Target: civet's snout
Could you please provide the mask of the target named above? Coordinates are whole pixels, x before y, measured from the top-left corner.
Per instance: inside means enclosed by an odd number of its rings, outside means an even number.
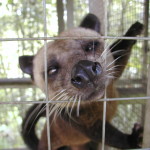
[[[75,64],[72,70],[71,75],[71,81],[72,85],[79,89],[85,88],[86,87],[90,85],[94,85],[95,80],[100,76],[102,72],[102,68],[100,64],[101,63],[95,62],[94,62],[87,60],[81,60],[76,64]]]

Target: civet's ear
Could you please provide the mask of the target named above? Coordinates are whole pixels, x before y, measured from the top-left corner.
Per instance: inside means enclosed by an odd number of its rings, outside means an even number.
[[[99,33],[100,33],[100,22],[98,18],[98,17],[93,14],[89,13],[90,14],[87,14],[83,20],[80,25],[80,27],[87,28],[91,29]]]
[[[32,78],[33,76],[33,60],[34,56],[20,56],[19,59],[19,65],[21,69],[24,73],[29,74]]]

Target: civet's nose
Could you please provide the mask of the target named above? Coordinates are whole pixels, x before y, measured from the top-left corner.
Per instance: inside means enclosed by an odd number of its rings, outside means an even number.
[[[96,77],[100,75],[102,71],[102,67],[101,66],[98,62],[94,62],[87,60],[81,60],[76,64],[75,64],[72,70],[71,75],[71,83],[77,88],[82,88],[86,87],[89,83],[93,83]]]

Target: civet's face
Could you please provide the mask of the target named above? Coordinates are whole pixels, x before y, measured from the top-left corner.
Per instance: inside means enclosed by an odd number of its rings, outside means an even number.
[[[110,52],[104,49],[104,40],[100,38],[97,39],[93,37],[101,37],[99,33],[96,31],[95,26],[90,29],[86,28],[84,24],[83,26],[66,31],[59,35],[59,40],[52,41],[47,44],[47,70],[46,72],[48,80],[48,87],[49,99],[53,99],[53,98],[58,100],[75,98],[80,99],[84,101],[89,100],[94,100],[103,96],[106,87],[110,81],[109,76],[114,69],[109,69],[114,65],[110,62],[113,62],[113,58]],[[42,47],[35,56],[31,58],[32,64],[26,72],[30,74],[34,80],[35,84],[41,89],[45,92],[45,78],[44,47]],[[64,92],[64,96],[60,96],[54,97],[60,92]],[[60,37],[71,37],[68,39],[60,39]],[[25,62],[20,61],[21,66],[24,66]],[[82,38],[80,37],[91,37],[89,38]],[[25,67],[20,67],[23,68]]]
[[[53,42],[48,43],[47,48],[48,48],[47,55],[47,71],[46,73],[48,77],[48,83],[49,95],[51,99],[56,93],[56,91],[66,90],[68,98],[75,96],[79,97],[83,100],[91,100],[100,97],[104,94],[104,90],[109,81],[107,75],[109,71],[108,70],[112,65],[108,66],[112,61],[111,54],[107,53],[107,61],[105,61],[106,51],[104,53],[104,41],[101,39],[92,40],[94,39],[80,39],[80,37],[91,37],[100,36],[94,31],[87,29],[81,28],[77,28],[63,33],[59,37],[70,37],[69,40],[57,40]],[[37,86],[44,90],[45,88],[45,82],[44,51],[43,47],[37,54],[34,58],[33,65],[33,72],[34,80]],[[79,39],[72,39],[70,38],[79,37]]]

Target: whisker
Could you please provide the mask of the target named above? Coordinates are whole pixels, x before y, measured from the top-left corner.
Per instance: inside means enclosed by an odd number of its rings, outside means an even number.
[[[58,95],[59,97],[63,96],[59,94],[63,94],[66,90],[67,89],[63,90],[62,90],[56,95],[52,98],[51,99],[46,105],[45,103],[45,105],[37,115],[37,116],[46,109],[46,107],[50,102],[51,104],[51,100],[52,102]],[[60,95],[61,96],[59,96],[59,95]],[[58,98],[57,97],[57,99],[58,99]],[[36,118],[35,117],[35,119],[36,119]]]
[[[61,104],[59,103],[55,104],[51,107],[49,114],[49,118],[56,110],[57,109],[58,109]]]
[[[80,96],[78,101],[77,108],[77,117],[79,117],[79,111],[81,99],[81,96]]]
[[[111,50],[116,46],[122,41],[122,39],[117,41],[116,42],[110,49]]]
[[[99,56],[104,58],[104,55],[107,55],[108,51],[109,53],[108,49],[104,49],[104,50],[101,55],[102,56]]]
[[[28,118],[26,122],[25,129],[27,128],[27,125],[29,121],[34,114],[34,113],[40,109],[41,105],[43,105],[42,103],[38,105],[37,106],[32,112]],[[32,124],[31,127],[31,129],[34,122],[37,118],[39,114],[43,112],[46,106],[46,103],[45,106],[43,106],[43,107],[40,111],[39,113],[38,111],[38,113],[35,119],[34,119]],[[55,91],[57,92],[55,93],[60,92],[55,96],[53,98],[60,94],[60,93],[66,91],[64,90],[66,89],[62,90],[59,92],[60,91]]]
[[[108,54],[107,52],[106,57],[107,58],[110,56],[118,54],[120,52],[126,51],[123,49],[120,50],[117,50]],[[108,52],[110,52],[109,50]]]
[[[106,72],[116,69],[118,67],[123,66],[121,65],[117,65],[113,66],[110,68],[105,70],[108,71]]]
[[[68,93],[64,93],[61,95],[56,99],[55,100],[55,101],[59,101],[63,100],[63,97],[67,95],[68,95]]]
[[[50,99],[48,103],[51,103],[51,101],[53,101],[53,100],[56,101],[61,98],[62,96],[67,95],[68,93],[65,93],[65,91],[63,90],[51,99]],[[59,97],[57,97],[58,95]],[[57,98],[57,99],[54,99]],[[61,95],[60,94],[61,94]],[[60,95],[60,96],[59,95]]]
[[[116,65],[111,67],[107,69],[106,70],[106,71],[113,70],[115,68],[123,66],[124,65]]]
[[[112,54],[116,54],[120,52],[124,52],[126,50],[122,49],[117,50],[110,53]]]
[[[75,96],[71,96],[73,97],[70,97],[70,99],[66,107],[66,112],[68,115],[69,111],[69,107],[71,102]]]
[[[51,116],[54,112],[53,121],[56,121],[56,119],[59,115],[60,116],[61,113],[64,108],[66,107],[67,103],[67,102],[63,102],[65,103],[58,103],[54,105],[50,111],[49,116]],[[62,97],[64,101],[66,101],[68,99],[68,95],[67,97],[68,93],[64,93],[63,95],[59,96],[56,100],[56,101],[60,101],[61,99]]]
[[[51,123],[52,125],[55,120],[56,122],[56,118],[58,111],[59,108],[60,110],[60,105],[62,104],[58,103],[54,105],[53,106],[49,113],[49,117],[52,116],[53,113],[53,117],[51,121]]]
[[[65,108],[68,115],[70,119],[74,120],[76,123],[76,119],[75,121],[73,117],[72,119],[71,112],[71,110],[69,113],[69,107],[72,101],[74,106],[74,100],[76,96],[72,96],[69,102],[69,104],[67,104],[66,108]]]
[[[109,79],[114,79],[115,78],[116,79],[118,77],[107,75],[109,76],[105,76]]]
[[[109,49],[107,48],[109,48],[111,44],[106,47],[101,55],[102,58],[104,55],[108,57],[109,56],[107,56],[110,51],[117,45],[121,42],[121,40],[117,40],[119,41],[115,43],[117,44],[113,44],[115,45],[113,46]],[[111,54],[112,56],[112,53]]]
[[[109,48],[116,39],[115,37],[112,42],[108,45],[106,43],[106,47],[105,45],[104,50],[102,54],[100,55],[103,56],[104,54],[105,53],[108,51],[110,52],[112,50],[110,49]],[[118,44],[118,43],[117,42],[117,44]],[[116,46],[116,45],[115,44],[115,46]]]
[[[118,57],[112,61],[112,62],[108,64],[106,68],[107,68],[111,65],[116,61],[122,57],[123,56],[120,56]]]
[[[32,112],[29,116],[27,120],[26,121],[24,128],[25,131],[27,128],[27,126],[30,120],[33,116],[35,113],[35,112],[39,112],[38,111],[43,104],[41,103],[42,104],[38,104],[37,106]],[[38,116],[37,115],[33,122],[28,132],[29,133],[30,132],[33,125],[35,121],[35,120]]]
[[[62,115],[62,110],[66,107],[67,103],[64,103],[64,105],[60,107],[59,111],[58,112],[58,117],[59,115],[62,119],[61,113]]]
[[[59,103],[55,104],[55,105],[52,109],[49,115],[50,115],[56,110],[57,106],[60,106],[64,104],[62,103]],[[64,93],[61,95],[56,99],[54,100],[57,101],[58,101],[62,99],[66,96],[67,98],[68,93]]]
[[[76,95],[75,94],[75,99],[73,101],[72,107],[70,111],[69,115],[71,118],[71,114],[75,104],[78,96]]]
[[[116,72],[115,71],[113,72],[107,73],[107,75],[115,74]]]
[[[107,42],[105,42],[105,49],[109,48],[112,44],[113,43],[115,43],[113,42],[117,39],[115,38]]]
[[[55,121],[56,119],[56,118],[61,117],[61,113],[64,108],[66,105],[66,103],[64,103],[64,104],[60,106],[57,110],[57,113],[55,115]]]
[[[51,99],[51,101],[50,100],[47,104],[46,103],[44,107],[43,105],[43,108],[39,111],[34,119],[30,129],[30,131],[35,121],[40,114],[45,111],[46,107],[52,100],[67,90],[65,89],[64,89],[62,90]],[[57,90],[56,94],[58,92]]]

